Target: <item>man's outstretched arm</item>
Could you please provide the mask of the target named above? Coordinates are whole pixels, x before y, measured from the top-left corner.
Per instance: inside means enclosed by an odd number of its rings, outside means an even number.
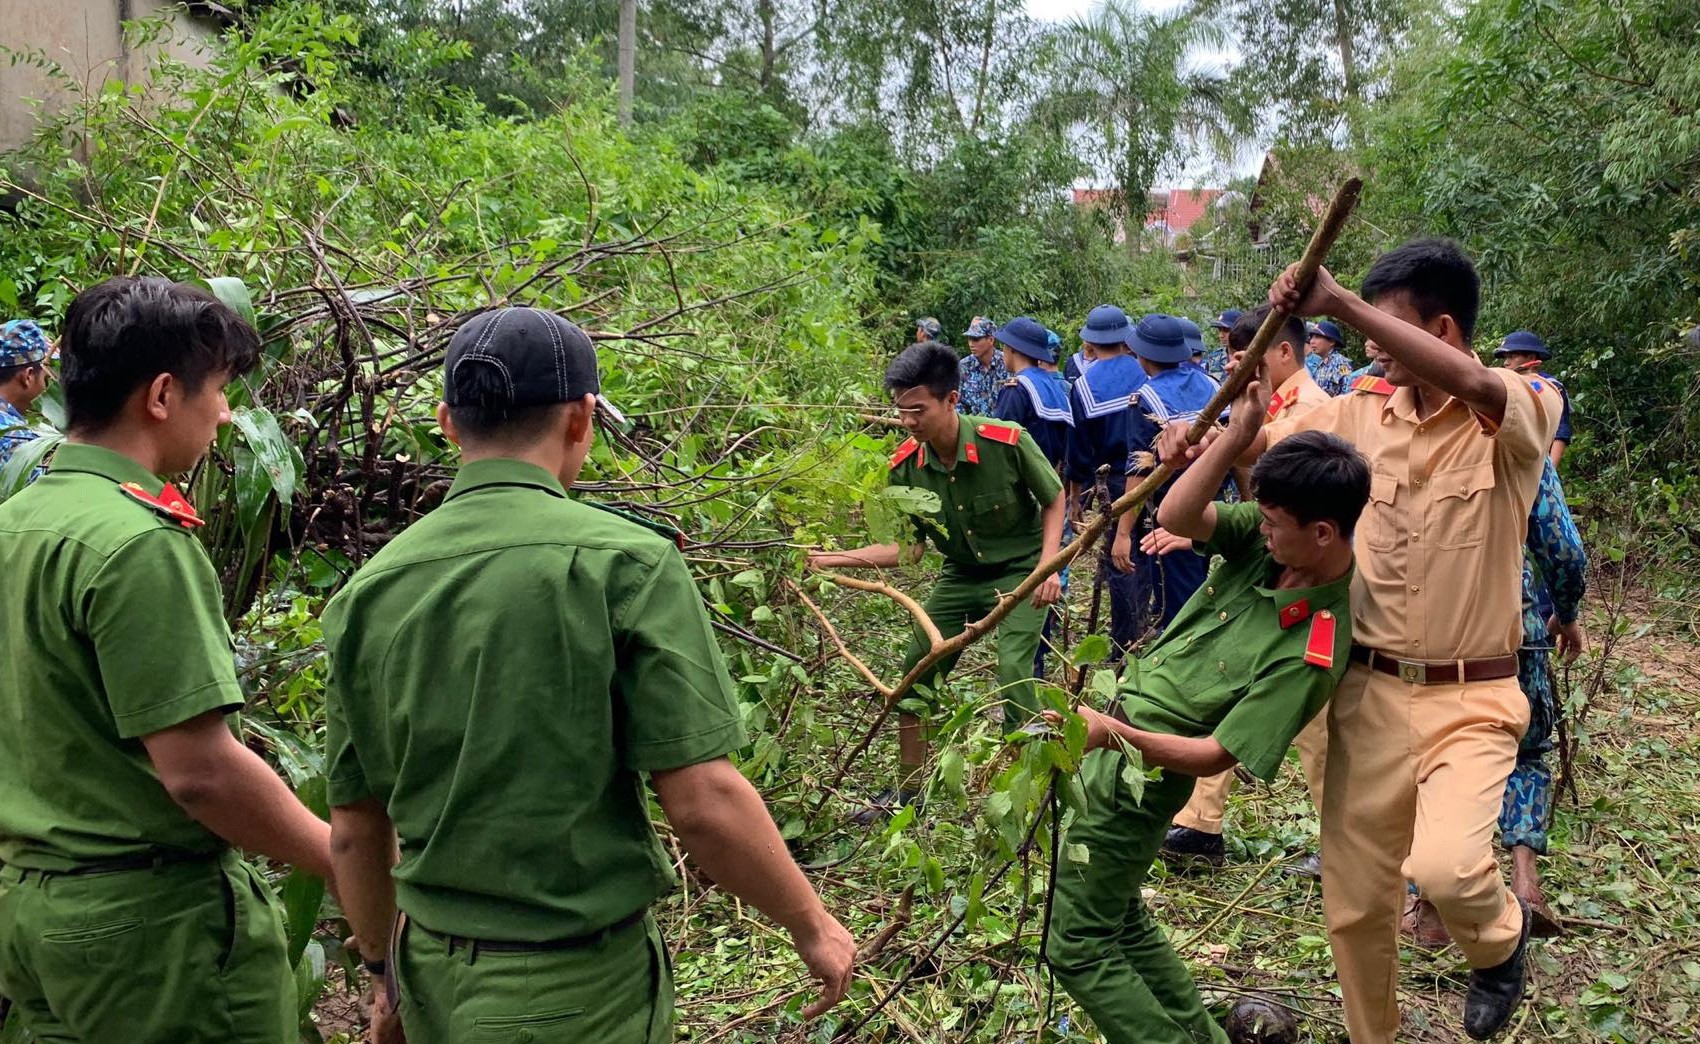
[[[1172,534],[1198,541],[1209,540],[1216,528],[1215,494],[1228,474],[1259,434],[1269,401],[1266,378],[1252,381],[1234,405],[1228,428],[1211,441],[1197,461],[1181,474],[1165,497],[1158,511],[1157,523]]]

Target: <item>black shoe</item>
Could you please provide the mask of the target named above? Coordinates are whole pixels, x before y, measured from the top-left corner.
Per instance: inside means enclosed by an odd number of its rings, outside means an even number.
[[[1520,897],[1521,931],[1515,950],[1507,960],[1492,968],[1471,970],[1464,1010],[1464,1025],[1467,1033],[1473,1040],[1488,1040],[1505,1028],[1524,997],[1527,970],[1526,961],[1531,925],[1529,906]]]
[[[1291,865],[1290,871],[1293,875],[1308,877],[1319,881],[1322,876],[1322,864],[1320,854],[1312,851]]]
[[[849,822],[854,825],[866,827],[880,825],[886,822],[902,808],[914,804],[919,815],[921,808],[918,791],[902,788],[888,788],[875,796],[869,803],[849,817]]]
[[[1291,1013],[1267,997],[1249,994],[1236,1002],[1225,1023],[1225,1030],[1231,1044],[1295,1044],[1298,1040],[1298,1027]]]
[[[1209,833],[1185,827],[1172,827],[1168,830],[1159,854],[1167,860],[1175,858],[1185,861],[1201,861],[1214,865],[1225,863],[1225,848],[1223,835]]]

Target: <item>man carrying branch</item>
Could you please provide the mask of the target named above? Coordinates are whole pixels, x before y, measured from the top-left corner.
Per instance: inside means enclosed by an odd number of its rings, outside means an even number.
[[[1271,421],[1241,456],[1242,464],[1299,432],[1328,431],[1352,440],[1372,461],[1371,503],[1357,555],[1352,666],[1330,710],[1322,840],[1325,909],[1353,1044],[1391,1044],[1400,1029],[1396,985],[1401,898],[1407,878],[1432,902],[1472,969],[1463,1022],[1469,1036],[1486,1040],[1506,1026],[1524,996],[1528,910],[1506,887],[1492,849],[1495,821],[1531,710],[1516,681],[1522,632],[1518,585],[1527,520],[1562,407],[1559,390],[1544,378],[1484,366],[1469,346],[1479,306],[1479,279],[1469,259],[1450,241],[1421,238],[1377,258],[1356,295],[1320,269],[1310,290],[1300,293],[1291,268],[1271,287],[1270,303],[1292,313],[1332,315],[1361,331],[1387,373],[1299,418]],[[1159,454],[1177,464],[1210,450],[1187,446],[1184,430],[1165,431]],[[1582,640],[1572,622],[1568,640]]]
[[[1345,440],[1321,432],[1290,440],[1258,462],[1251,479],[1256,503],[1212,503],[1229,469],[1257,434],[1270,404],[1266,376],[1249,384],[1220,440],[1170,489],[1157,520],[1169,532],[1198,541],[1203,554],[1222,558],[1149,652],[1126,668],[1112,713],[1079,708],[1089,727],[1082,775],[1090,809],[1067,829],[1065,843],[1086,848],[1084,861],[1061,864],[1046,955],[1061,982],[1111,1044],[1199,1044],[1230,1039],[1207,1014],[1192,978],[1141,900],[1141,887],[1175,813],[1186,803],[1196,781],[1243,764],[1262,779],[1274,778],[1295,735],[1320,711],[1345,673],[1351,633],[1348,593],[1353,572],[1352,531],[1370,493],[1369,465]],[[1142,779],[1145,765],[1164,770],[1154,782]]]
[[[957,358],[949,348],[929,341],[906,348],[889,366],[884,380],[908,437],[891,460],[890,485],[917,488],[938,497],[937,515],[914,515],[915,541],[908,549],[910,562],[920,558],[928,534],[945,559],[938,584],[924,608],[946,638],[993,610],[1000,594],[1018,586],[1040,562],[1059,551],[1065,503],[1061,481],[1031,436],[1018,426],[955,412],[959,397]],[[1041,636],[1045,608],[1060,597],[1060,579],[1053,574],[998,626],[997,673],[1003,694],[1005,730],[1012,731],[1030,720],[1039,710],[1031,672]],[[912,802],[918,795],[926,753],[919,715],[904,713],[899,717],[900,775],[895,789],[880,796],[872,812]],[[839,553],[811,553],[810,568],[893,568],[905,557],[900,544],[887,543]],[[931,649],[918,628],[902,663],[905,676]],[[941,660],[920,682],[934,691],[957,661],[954,655]]]

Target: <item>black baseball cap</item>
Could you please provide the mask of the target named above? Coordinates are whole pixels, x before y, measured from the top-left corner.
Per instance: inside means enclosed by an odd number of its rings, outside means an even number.
[[[619,422],[625,418],[601,396],[596,353],[590,337],[578,326],[549,311],[530,307],[503,307],[479,314],[460,328],[451,341],[445,359],[444,402],[449,406],[523,407],[574,402],[589,394]],[[505,394],[485,395],[477,403],[457,397],[457,377],[485,367],[500,377],[486,386],[505,390]]]

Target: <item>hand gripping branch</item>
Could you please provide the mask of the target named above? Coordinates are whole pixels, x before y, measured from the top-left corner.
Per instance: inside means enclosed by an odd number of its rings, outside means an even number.
[[[1086,549],[1095,545],[1106,529],[1125,513],[1137,509],[1175,473],[1171,462],[1163,462],[1076,534],[1075,540],[1041,563],[1012,591],[1002,595],[987,616],[968,624],[962,632],[946,640],[919,604],[888,585],[827,573],[820,575],[839,586],[883,594],[898,602],[909,612],[931,643],[930,651],[894,685],[885,685],[865,663],[850,653],[829,621],[796,585],[792,586],[824,626],[839,652],[884,697],[883,711],[840,766],[830,790],[836,787],[853,763],[869,747],[896,705],[938,661],[956,654],[992,631],[1024,600],[1030,598],[1044,580],[1069,565]],[[1288,313],[1276,307],[1264,320],[1240,362],[1190,427],[1186,437],[1189,444],[1198,443],[1220,415],[1241,393],[1256,373],[1268,348],[1275,342]],[[1298,263],[1294,278],[1301,295],[1307,291],[1357,203],[1362,187],[1361,178],[1350,178],[1337,190]]]

